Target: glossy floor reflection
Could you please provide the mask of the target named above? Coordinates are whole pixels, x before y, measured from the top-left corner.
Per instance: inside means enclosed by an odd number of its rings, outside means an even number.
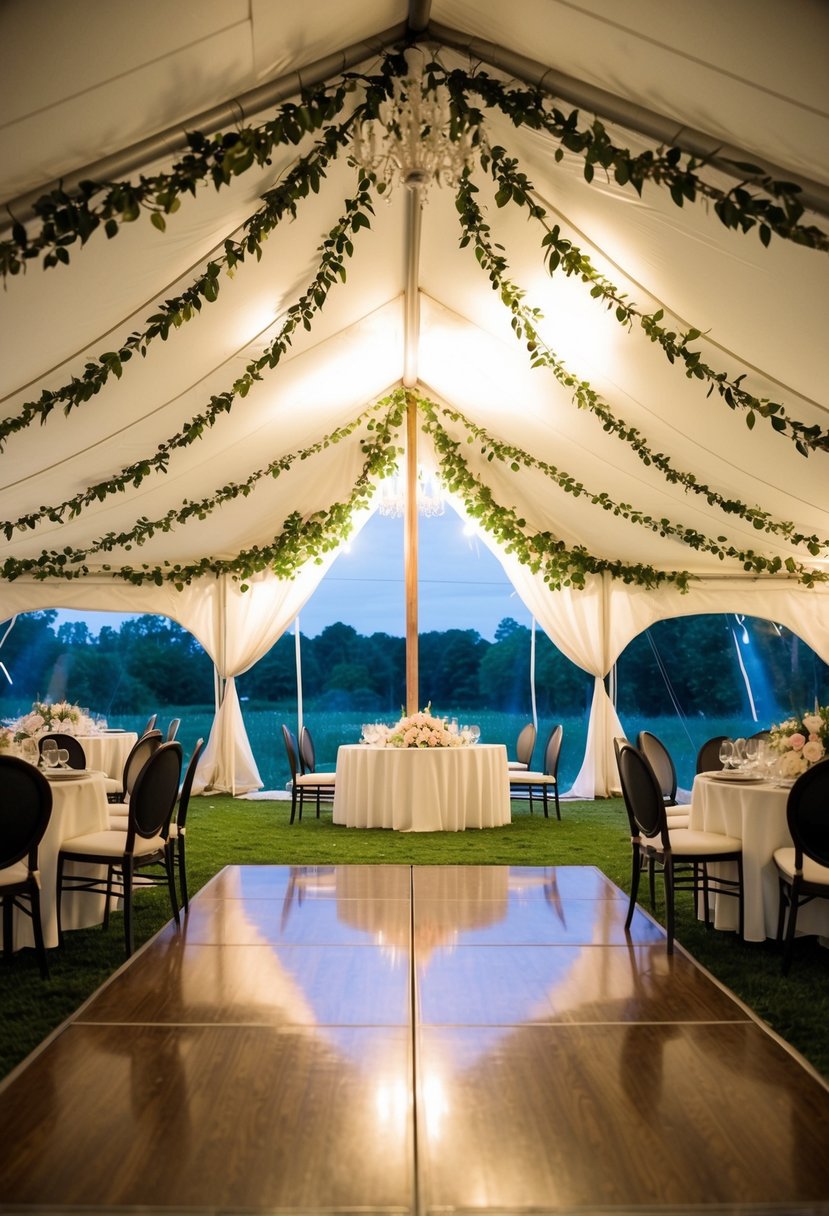
[[[662,929],[641,912],[625,934],[626,897],[592,867],[260,867],[229,867],[197,895],[181,932],[168,925],[0,1089],[0,1212],[346,1213],[436,1213],[829,1212],[829,1088],[680,951],[668,958]]]

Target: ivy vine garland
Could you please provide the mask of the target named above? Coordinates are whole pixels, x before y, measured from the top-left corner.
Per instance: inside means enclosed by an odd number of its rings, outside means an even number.
[[[405,407],[405,394],[395,394],[369,407],[352,422],[302,450],[278,459],[252,474],[244,483],[229,483],[199,502],[186,502],[157,521],[140,520],[130,532],[106,535],[85,549],[45,550],[34,559],[7,559],[0,567],[0,576],[10,581],[28,573],[38,580],[57,577],[72,580],[90,573],[89,556],[121,546],[140,545],[157,531],[166,531],[191,517],[205,518],[222,503],[247,495],[264,476],[278,477],[298,460],[306,459],[352,434],[364,421],[372,437],[361,440],[365,459],[359,476],[346,501],[338,502],[305,518],[295,510],[283,522],[282,529],[268,545],[254,546],[227,560],[207,556],[192,563],[112,567],[103,563],[101,570],[135,585],[150,582],[161,585],[168,581],[180,590],[195,579],[210,574],[227,574],[243,582],[266,568],[282,579],[291,579],[309,560],[318,560],[350,536],[354,513],[368,506],[375,491],[375,482],[393,472],[401,451],[397,441]],[[382,410],[386,411],[378,421],[373,416]]]
[[[394,75],[405,69],[402,56],[390,53],[375,76],[351,75],[304,93],[300,104],[284,104],[269,122],[210,139],[197,132],[189,137],[190,151],[166,173],[129,183],[82,183],[74,197],[58,190],[38,201],[39,230],[31,234],[15,223],[11,239],[0,243],[0,274],[14,275],[41,254],[45,268],[69,262],[69,246],[83,243],[101,226],[110,239],[145,210],[161,232],[185,195],[207,180],[219,189],[254,165],[268,165],[275,148],[320,131],[320,136],[242,226],[241,238],[224,240],[221,252],[181,295],[169,300],[115,351],[105,353],[62,388],[47,391],[0,424],[0,451],[10,436],[60,408],[66,413],[99,392],[137,353],[143,357],[156,337],[165,340],[219,296],[221,277],[251,256],[262,257],[262,243],[287,214],[295,217],[298,201],[317,191],[330,163],[349,145],[355,124],[376,116]],[[704,163],[670,148],[636,155],[615,145],[599,120],[580,128],[578,110],[564,116],[540,89],[514,89],[482,72],[447,71],[436,60],[427,67],[430,78],[450,88],[455,121],[474,132],[481,165],[497,184],[496,205],[517,204],[543,227],[542,248],[547,269],[578,277],[628,330],[637,325],[687,376],[707,383],[731,409],[744,409],[749,429],[760,415],[804,453],[829,450],[829,433],[789,417],[781,403],[751,396],[741,382],[709,366],[691,346],[702,334],[694,328],[678,334],[663,326],[663,312],[644,313],[549,221],[531,183],[503,147],[489,148],[482,134],[483,115],[471,99],[499,109],[516,125],[543,129],[557,140],[556,161],[568,151],[583,157],[585,179],[591,181],[597,166],[640,193],[646,180],[667,188],[676,205],[707,199],[726,227],[756,231],[767,246],[773,234],[820,251],[829,250],[827,234],[800,223],[803,213],[794,185],[756,178],[751,192],[742,184],[725,193],[699,177]],[[348,514],[371,498],[373,478],[392,468],[398,450],[393,441],[406,402],[402,389],[308,449],[277,460],[195,503],[187,500],[156,521],[141,519],[127,533],[104,535],[86,549],[43,552],[38,559],[8,559],[1,569],[7,579],[33,570],[36,577],[80,577],[90,556],[135,544],[213,509],[349,433],[383,404],[388,409],[350,498],[306,519],[291,515],[273,542],[222,561],[207,557],[188,565],[123,567],[110,573],[133,582],[171,581],[178,587],[206,573],[228,573],[243,579],[266,567],[287,578],[305,561],[317,558],[346,534]],[[57,523],[167,467],[173,452],[194,442],[281,360],[299,324],[309,331],[333,284],[346,278],[345,259],[353,255],[353,238],[373,212],[372,191],[384,186],[361,171],[354,199],[345,200],[345,213],[323,243],[318,271],[303,295],[289,309],[277,338],[233,384],[148,457],[63,502],[0,524],[7,538],[46,519]],[[651,449],[641,432],[621,421],[586,381],[578,380],[542,341],[536,328],[541,314],[524,303],[524,293],[509,279],[506,259],[492,243],[467,173],[456,195],[464,245],[469,245],[512,317],[512,329],[527,347],[533,365],[549,368],[573,399],[667,478],[755,527],[819,554],[829,543],[759,509],[722,496]],[[552,585],[583,585],[586,574],[607,571],[625,581],[650,586],[669,580],[684,589],[690,576],[645,565],[603,561],[546,533],[530,537],[513,509],[500,507],[463,461],[458,444],[444,431],[435,403],[420,401],[425,425],[437,448],[446,485],[462,496],[469,512]],[[824,578],[793,558],[764,557],[595,494],[563,472],[495,439],[455,410],[445,412],[499,460],[537,468],[564,489],[656,532],[676,537],[695,549],[738,560],[754,573],[790,572],[809,585]],[[358,84],[365,93],[345,120],[335,123]]]
[[[424,418],[423,430],[430,435],[443,461],[447,461],[449,475],[454,483],[464,487],[464,501],[468,505],[473,496],[471,489],[475,483],[461,452],[461,444],[450,436],[440,421],[441,415],[464,427],[468,442],[478,441],[480,453],[490,461],[494,458],[517,473],[522,467],[536,469],[566,493],[587,499],[595,506],[646,528],[659,535],[673,537],[695,551],[712,553],[721,560],[732,559],[739,561],[748,573],[775,574],[785,570],[809,587],[829,579],[829,574],[815,572],[793,558],[769,557],[710,538],[697,530],[678,525],[665,518],[658,519],[625,503],[615,502],[606,491],[594,492],[569,474],[516,446],[499,440],[484,428],[474,423],[457,409],[437,406],[434,402],[420,398],[417,404]],[[769,521],[793,543],[812,543],[829,548],[829,542],[805,537],[795,532],[791,524],[775,524]],[[687,585],[688,574],[683,573],[679,578],[683,587]],[[499,515],[502,509],[491,506],[490,515]],[[650,567],[641,567],[649,580]],[[631,575],[625,581],[639,581],[638,577]]]

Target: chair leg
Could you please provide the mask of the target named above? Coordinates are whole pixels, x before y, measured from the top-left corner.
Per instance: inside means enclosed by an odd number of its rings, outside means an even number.
[[[738,925],[739,939],[744,941],[744,891],[742,855],[740,855],[737,860],[738,880],[739,884],[738,893]]]
[[[557,780],[554,789],[554,794],[556,814],[557,820],[561,820],[560,804],[558,787]]]
[[[320,819],[320,788],[318,785],[316,792],[316,818]]]
[[[542,787],[543,805],[544,817],[549,819],[548,810],[548,795],[547,784],[545,783]]]
[[[629,930],[632,920],[636,904],[640,878],[642,861],[638,845],[634,844],[633,845],[631,885],[631,890],[628,911],[625,923],[625,931]]]
[[[12,896],[8,896],[3,899],[3,953],[6,961],[10,961],[13,953],[14,900]]]
[[[131,857],[126,857],[122,864],[125,945],[126,956],[130,957],[134,949],[133,914],[133,867]]]
[[[63,870],[64,866],[63,856],[59,854],[57,867],[56,886],[56,915],[59,947],[63,947],[63,940],[62,919],[61,915],[62,903]]]
[[[789,894],[789,915],[785,943],[782,970],[784,975],[788,973],[792,960],[799,900],[799,880],[796,875],[792,881]]]
[[[107,877],[104,913],[102,924],[102,929],[107,930],[109,926],[110,908],[111,907],[113,875],[114,868],[111,864],[107,869]]]
[[[44,940],[40,901],[40,888],[35,884],[30,893],[33,932],[36,952],[40,967],[41,976],[45,979],[49,978],[48,960]]]
[[[784,938],[785,915],[788,904],[788,894],[786,884],[781,876],[779,876],[778,882],[779,896],[778,917],[776,941],[782,945]]]
[[[703,861],[702,866],[703,900],[704,922],[707,929],[712,927],[709,920],[710,912],[708,869],[707,863]]]
[[[667,953],[672,955],[673,951],[675,925],[674,920],[674,896],[673,865],[671,859],[666,859],[666,863],[663,868],[663,872],[665,887],[667,932]]]
[[[174,920],[177,926],[181,924],[175,881],[175,860],[173,851],[175,846],[174,841],[168,839],[164,854],[164,862],[167,879],[171,905]]]
[[[292,786],[292,796],[290,820],[290,825],[294,825],[295,818],[297,799],[297,791],[295,783]]]
[[[177,837],[176,842],[177,857],[179,878],[179,884],[182,900],[182,906],[185,914],[189,912],[189,900],[186,871],[186,861],[185,838],[182,834]]]

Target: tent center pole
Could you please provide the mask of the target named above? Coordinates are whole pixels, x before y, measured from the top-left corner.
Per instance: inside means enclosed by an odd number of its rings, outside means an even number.
[[[406,281],[404,337],[404,386],[407,391],[406,430],[406,491],[404,521],[404,571],[406,626],[406,712],[411,715],[419,710],[418,634],[418,500],[417,405],[415,389],[418,379],[418,358],[420,319],[418,283],[422,217],[421,189],[416,183],[408,183],[406,194],[407,216]]]

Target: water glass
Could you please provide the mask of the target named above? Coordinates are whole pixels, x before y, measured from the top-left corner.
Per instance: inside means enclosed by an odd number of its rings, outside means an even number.
[[[733,742],[733,747],[732,766],[736,769],[744,769],[746,761],[746,754],[745,750],[746,740],[742,737],[738,737]]]
[[[747,738],[745,741],[745,769],[752,771],[756,770],[758,766],[759,750],[759,746],[760,740],[756,738]]]
[[[481,731],[479,726],[475,724],[469,725],[469,734],[471,741],[473,744],[477,743],[480,738]]]
[[[721,740],[719,751],[719,758],[724,770],[731,769],[734,756],[734,741],[729,738]]]
[[[69,758],[69,753],[68,749],[59,748],[55,750],[54,754],[55,754],[57,766],[62,768],[67,766]]]

